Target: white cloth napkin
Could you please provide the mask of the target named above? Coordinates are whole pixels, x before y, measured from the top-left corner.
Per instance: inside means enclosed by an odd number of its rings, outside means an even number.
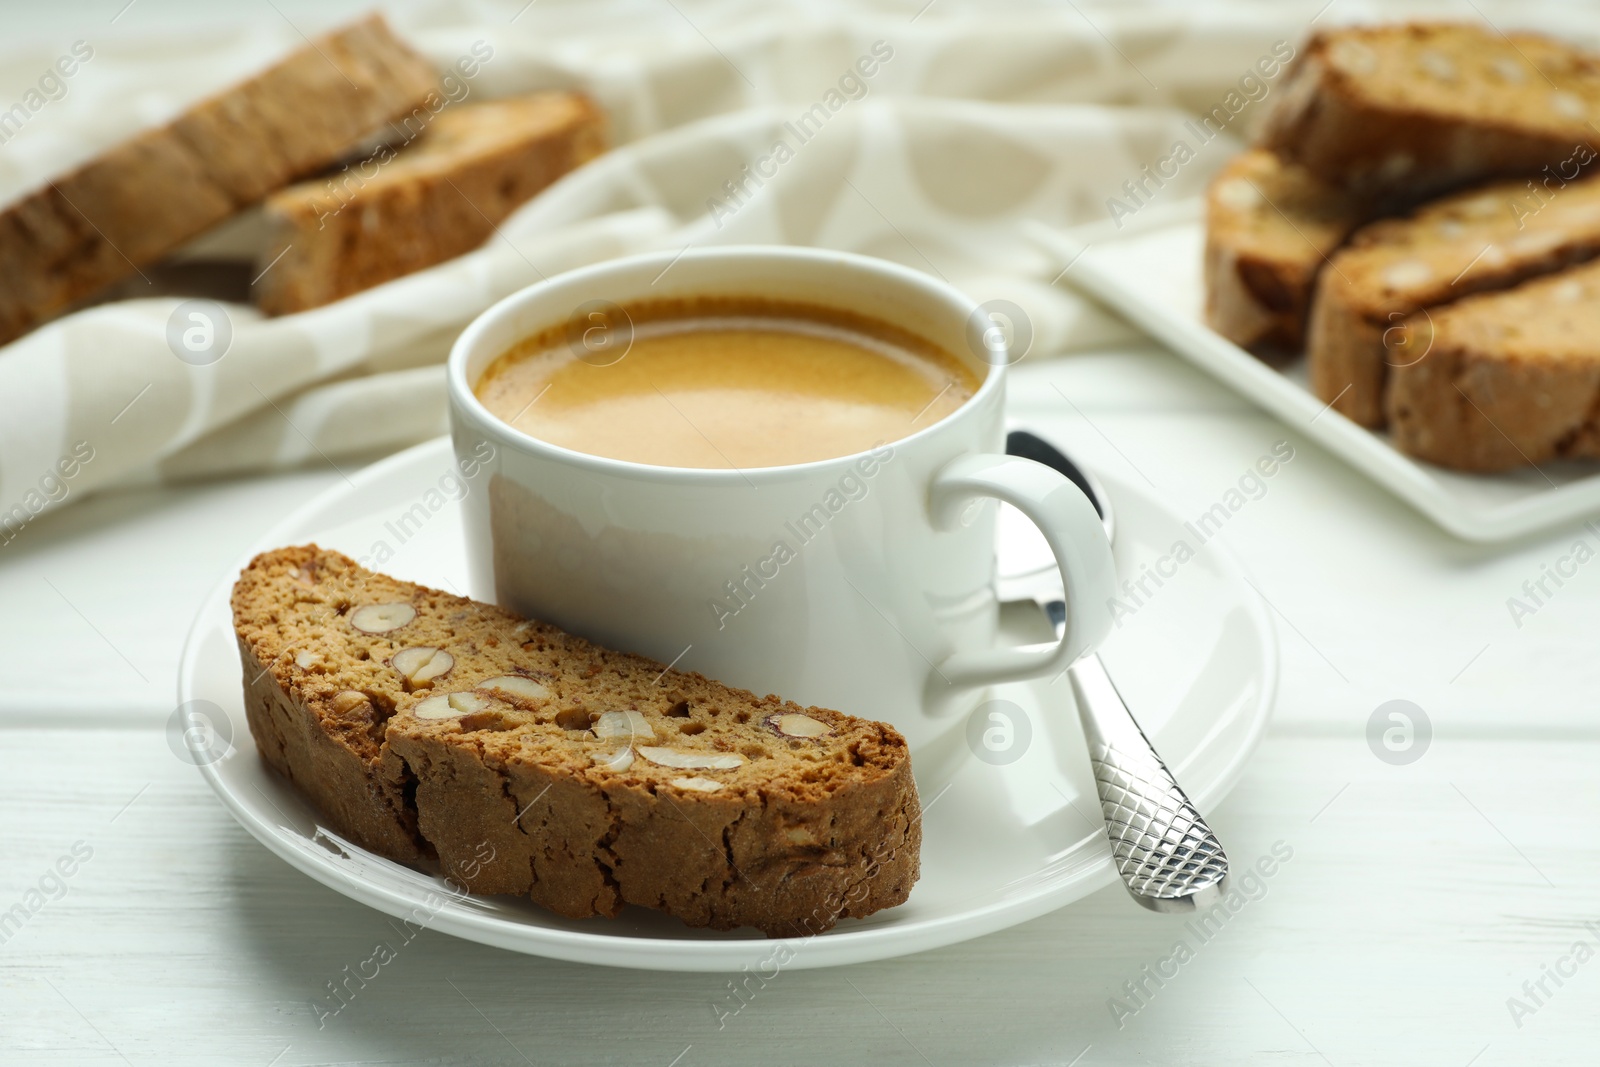
[[[268,320],[246,305],[225,305],[233,340],[222,359],[199,367],[176,358],[166,335],[178,296],[122,300],[70,314],[0,349],[0,544],[31,516],[101,488],[369,457],[446,431],[442,362],[456,333],[493,300],[564,269],[635,251],[755,241],[817,245],[878,255],[946,278],[980,300],[1002,298],[1021,306],[1033,326],[1029,359],[1128,337],[1131,329],[1056,282],[1062,268],[1025,239],[1024,220],[1064,226],[1106,219],[1118,201],[1124,208],[1191,197],[1234,150],[1282,76],[1262,74],[1277,41],[1300,46],[1314,16],[1327,22],[1372,13],[1352,0],[1295,7],[1081,6],[998,11],[956,3],[860,4],[512,0],[501,8],[441,4],[393,14],[395,26],[444,69],[481,40],[494,52],[469,85],[468,100],[556,87],[584,89],[610,114],[615,149],[535,198],[477,252],[313,311]],[[301,28],[280,24],[204,33],[203,39],[107,39],[0,150],[0,197],[9,198],[301,43]],[[0,106],[25,94],[57,55],[42,47],[0,63]],[[253,252],[247,221],[200,240],[189,254]],[[1565,34],[1594,39],[1595,16],[1562,11],[1545,19]],[[1539,10],[1482,7],[1498,25],[1537,25]],[[1228,129],[1204,142],[1193,117],[1227,107]],[[1193,157],[1169,162],[1182,141]]]

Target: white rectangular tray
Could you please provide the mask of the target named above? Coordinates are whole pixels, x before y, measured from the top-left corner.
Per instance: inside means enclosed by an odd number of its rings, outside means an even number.
[[[1345,460],[1453,534],[1474,542],[1499,542],[1564,525],[1600,509],[1600,465],[1564,461],[1497,475],[1462,474],[1416,460],[1394,449],[1386,435],[1364,429],[1328,407],[1308,389],[1302,359],[1280,371],[1209,330],[1203,323],[1203,226],[1200,200],[1165,206],[1150,205],[1118,230],[1108,223],[1065,231],[1035,225],[1032,235],[1070,266],[1062,280],[1107,304],[1143,330]]]

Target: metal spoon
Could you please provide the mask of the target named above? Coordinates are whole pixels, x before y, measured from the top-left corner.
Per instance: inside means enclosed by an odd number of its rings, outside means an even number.
[[[1210,906],[1224,894],[1230,865],[1219,841],[1148,740],[1118,692],[1098,654],[1091,652],[1068,669],[1116,866],[1131,896],[1141,905],[1160,912],[1187,912]],[[1028,431],[1013,431],[1007,436],[1007,452],[1040,462],[1060,472],[1086,493],[1102,519],[1108,538],[1115,537],[1110,499],[1097,481],[1048,442]],[[1065,605],[1060,574],[1052,559],[1036,570],[1001,576],[1001,599],[1030,599],[1039,604],[1060,637],[1065,627]]]

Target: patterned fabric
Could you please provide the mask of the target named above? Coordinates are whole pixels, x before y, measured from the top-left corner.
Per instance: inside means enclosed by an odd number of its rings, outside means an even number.
[[[139,278],[119,290],[133,297],[80,310],[0,349],[0,523],[20,505],[31,515],[100,488],[372,457],[446,431],[442,363],[458,330],[495,300],[552,273],[632,251],[768,241],[825,246],[876,255],[942,276],[980,299],[1005,298],[1024,308],[1034,327],[1030,359],[1130,336],[1129,328],[1052,282],[1062,268],[1026,240],[1022,220],[1068,225],[1106,219],[1115,199],[1125,208],[1193,196],[1232,150],[1275,82],[1254,71],[1276,41],[1301,42],[1314,10],[1083,5],[996,13],[944,0],[911,4],[576,2],[511,0],[504,8],[443,4],[393,15],[397,28],[445,69],[483,40],[494,53],[465,88],[467,100],[562,86],[589,91],[609,114],[619,146],[526,205],[480,251],[310,312],[268,320],[245,304],[224,305],[232,342],[218,361],[197,366],[176,357],[168,325],[183,297],[139,296]],[[0,197],[10,198],[301,42],[300,30],[281,21],[236,31],[89,42],[95,54],[0,145]],[[23,96],[61,50],[37,49],[0,65],[0,103]],[[254,254],[249,216],[196,243],[192,256]],[[1220,135],[1195,123],[1202,113],[1229,119]]]

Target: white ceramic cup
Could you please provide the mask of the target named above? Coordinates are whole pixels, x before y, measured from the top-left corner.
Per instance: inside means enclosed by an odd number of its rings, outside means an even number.
[[[1115,575],[1109,543],[1094,508],[1073,484],[1046,466],[1003,454],[1004,340],[972,300],[946,283],[886,261],[825,250],[785,247],[725,247],[620,259],[570,272],[526,288],[489,308],[459,336],[448,361],[448,385],[455,452],[463,459],[494,455],[464,506],[472,594],[612,647],[628,650],[744,688],[889,722],[908,738],[922,779],[964,754],[965,720],[991,684],[1058,672],[1104,639]],[[482,406],[472,387],[491,362],[518,341],[563,322],[598,363],[625,356],[629,326],[613,309],[639,301],[708,295],[757,297],[821,305],[872,317],[917,334],[969,363],[982,381],[977,394],[953,413],[868,452],[794,465],[739,470],[669,468],[600,457],[549,444],[508,426]],[[1008,501],[1038,525],[1056,555],[1066,587],[1068,629],[1059,644],[1045,651],[996,648],[998,604],[995,593],[995,500]]]

